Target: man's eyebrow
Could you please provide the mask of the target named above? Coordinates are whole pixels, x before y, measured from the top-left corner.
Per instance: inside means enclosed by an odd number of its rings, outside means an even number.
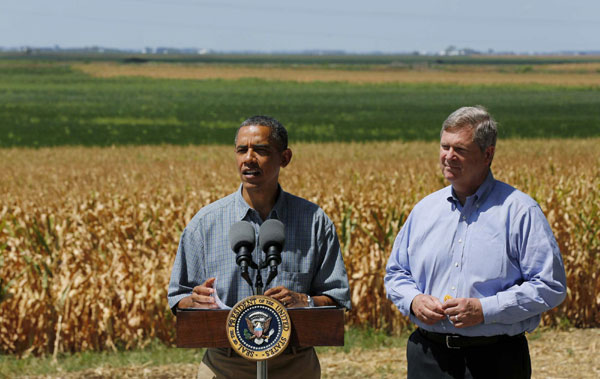
[[[269,144],[252,144],[250,145],[253,149],[269,149],[271,145]],[[234,148],[238,149],[243,148],[248,148],[249,146],[249,145],[238,145]]]
[[[467,149],[467,145],[466,145],[459,143],[454,144],[450,143],[446,143],[442,142],[440,144],[441,146],[445,146],[457,148]]]

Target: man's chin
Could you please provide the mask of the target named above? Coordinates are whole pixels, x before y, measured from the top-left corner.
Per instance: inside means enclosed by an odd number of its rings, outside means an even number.
[[[457,178],[456,176],[451,173],[444,171],[443,174],[444,177],[448,182],[453,183]]]
[[[242,180],[242,185],[245,190],[254,190],[260,187],[260,184],[256,182]]]

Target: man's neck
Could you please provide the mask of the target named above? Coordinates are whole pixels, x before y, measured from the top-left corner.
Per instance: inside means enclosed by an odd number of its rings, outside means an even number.
[[[248,191],[246,188],[242,188],[242,194],[244,199],[248,204],[252,208],[258,212],[262,220],[266,220],[268,217],[277,199],[279,187],[275,186],[276,187],[266,190],[262,188]]]
[[[471,195],[469,195],[465,194],[456,190],[455,189],[455,193],[462,207],[463,206],[464,206],[467,197]]]
[[[462,205],[464,205],[466,201],[467,197],[468,197],[476,193],[477,191],[485,181],[490,171],[486,171],[485,175],[482,176],[476,185],[468,187],[464,187],[459,188],[458,186],[453,185],[454,192]]]

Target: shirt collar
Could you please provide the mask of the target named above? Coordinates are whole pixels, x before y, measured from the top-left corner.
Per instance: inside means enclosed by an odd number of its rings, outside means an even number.
[[[268,217],[270,219],[274,218],[275,219],[281,220],[285,217],[286,211],[286,200],[287,194],[278,183],[278,194],[277,199]],[[255,210],[251,208],[243,197],[242,192],[243,185],[241,183],[235,195],[236,201],[236,219],[241,220],[245,219],[248,213]]]
[[[477,201],[477,205],[478,205],[485,201],[488,196],[494,187],[495,183],[495,179],[490,169],[486,178],[482,184],[478,189],[475,194],[476,196],[475,200]]]
[[[473,201],[478,205],[482,203],[487,197],[493,188],[495,183],[495,179],[490,169],[486,178],[473,195],[467,197],[467,202],[469,201],[468,199],[473,198]],[[449,195],[447,198],[447,200],[455,204],[459,204],[459,200],[452,186],[449,186]]]

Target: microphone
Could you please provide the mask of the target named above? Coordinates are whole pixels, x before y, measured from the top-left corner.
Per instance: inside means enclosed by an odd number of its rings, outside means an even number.
[[[268,286],[270,282],[274,279],[277,274],[277,267],[281,262],[281,252],[283,249],[285,241],[285,229],[284,224],[280,221],[275,219],[271,219],[264,222],[261,226],[259,232],[259,244],[260,248],[266,255],[266,259],[269,269],[269,274],[266,285]]]
[[[252,224],[246,221],[239,221],[232,225],[229,232],[229,239],[231,248],[236,254],[236,264],[240,266],[242,272],[241,276],[252,286],[252,281],[248,273],[248,266],[256,268],[256,264],[252,260],[252,256],[251,254],[255,246],[255,232]]]

